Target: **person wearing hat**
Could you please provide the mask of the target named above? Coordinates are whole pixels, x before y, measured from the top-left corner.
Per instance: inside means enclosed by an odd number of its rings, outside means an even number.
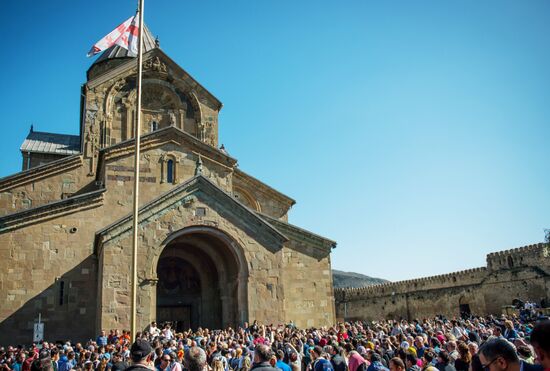
[[[125,370],[131,371],[135,370],[136,371],[145,370],[152,370],[152,360],[153,350],[151,346],[148,341],[141,339],[137,339],[132,345],[130,349],[130,354],[132,362],[132,365]]]

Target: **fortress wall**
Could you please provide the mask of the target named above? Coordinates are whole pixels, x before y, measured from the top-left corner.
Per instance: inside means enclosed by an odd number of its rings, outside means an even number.
[[[521,266],[539,266],[545,262],[548,267],[548,257],[550,254],[550,248],[544,244],[540,243],[512,249],[491,253],[487,255],[487,267],[490,269],[508,269]]]
[[[537,244],[510,250],[487,254],[488,267],[484,267],[435,276],[357,288],[335,289],[336,317],[345,320],[360,319],[373,320],[383,318],[410,318],[430,317],[440,314],[453,317],[460,315],[460,305],[468,305],[471,312],[475,314],[500,314],[504,305],[510,305],[514,298],[539,302],[550,299],[550,256],[548,246],[544,244]]]

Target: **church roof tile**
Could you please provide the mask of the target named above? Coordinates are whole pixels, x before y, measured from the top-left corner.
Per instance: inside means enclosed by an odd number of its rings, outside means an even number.
[[[59,134],[53,133],[31,131],[22,144],[20,149],[23,152],[42,153],[64,155],[71,155],[80,153],[80,136],[76,135]]]

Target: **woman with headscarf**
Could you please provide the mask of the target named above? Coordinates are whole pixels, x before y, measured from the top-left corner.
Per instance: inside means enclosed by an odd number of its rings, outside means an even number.
[[[349,371],[364,371],[366,370],[368,366],[367,361],[356,351],[354,350],[349,353],[348,365]]]

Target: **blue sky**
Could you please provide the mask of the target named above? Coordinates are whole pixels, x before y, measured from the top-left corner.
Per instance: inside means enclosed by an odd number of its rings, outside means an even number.
[[[550,218],[550,1],[301,1],[279,0],[191,1],[146,0],[145,19],[153,34],[159,36],[162,49],[224,103],[220,116],[220,138],[232,156],[239,160],[240,168],[297,200],[289,221],[339,242],[332,256],[333,268],[398,280],[484,266],[486,253],[542,241]],[[7,0],[0,2],[0,30],[4,40],[0,69],[0,102],[4,131],[0,139],[0,177],[20,171],[21,159],[19,148],[33,122],[35,130],[78,134],[80,88],[92,59],[85,58],[90,46],[133,13],[137,5],[135,1],[53,1]]]

